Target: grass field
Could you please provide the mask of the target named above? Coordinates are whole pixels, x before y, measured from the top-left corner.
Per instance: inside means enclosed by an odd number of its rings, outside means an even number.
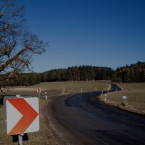
[[[82,91],[83,92],[87,92],[99,90],[104,90],[109,86],[103,83],[98,82],[100,81],[80,81],[74,82],[76,81],[71,81],[69,82],[51,82],[41,83],[30,87],[33,88],[40,88],[48,90],[49,93],[49,90],[54,90],[59,92],[72,93],[78,93]]]
[[[120,106],[123,101],[122,96],[127,96],[127,101],[128,105],[124,107],[126,108],[124,109],[129,109],[130,111],[137,112],[143,114],[145,114],[145,83],[119,83],[121,84],[117,84],[123,89],[120,91],[112,93],[107,96],[107,100],[110,101],[118,106]]]
[[[28,87],[14,87],[9,89],[1,95],[14,95],[19,94],[22,96],[38,96],[38,93],[36,92],[37,88],[41,88],[42,89],[41,98],[43,98],[44,94],[46,91],[48,96],[52,96],[67,93],[80,93],[82,89],[82,92],[87,92],[91,91],[104,90],[108,88],[108,85],[105,83],[93,81],[89,81],[87,82],[66,82],[44,83],[40,83],[40,84]],[[22,143],[25,145],[44,145],[48,144],[55,145],[62,145],[62,141],[61,143],[60,141],[53,132],[49,125],[48,119],[47,121],[45,117],[46,113],[46,109],[45,106],[51,101],[50,99],[44,100],[46,99],[40,99],[39,106],[40,106],[39,110],[40,118],[40,131],[33,133],[29,133],[28,136],[29,140]],[[11,145],[15,145],[19,144],[17,142],[15,143],[12,142],[12,137],[7,135],[6,131],[6,127],[3,123],[3,107],[1,104],[0,109],[0,145],[8,145],[13,144]]]
[[[41,91],[41,96],[44,96],[46,91],[48,96],[52,96],[62,94],[69,93],[73,93],[88,92],[92,91],[107,90],[108,88],[108,84],[107,86],[106,81],[82,81],[74,82],[76,81],[72,81],[68,82],[50,82],[42,83],[35,85],[27,87],[16,87],[8,88],[8,91],[3,92],[1,95],[14,95],[19,94],[23,96],[39,96],[39,94],[35,91],[39,88],[41,88],[42,92]]]

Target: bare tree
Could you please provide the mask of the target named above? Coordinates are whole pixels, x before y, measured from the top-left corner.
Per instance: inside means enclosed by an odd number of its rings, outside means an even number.
[[[15,2],[15,0],[1,0],[0,3],[0,84],[3,84],[3,82],[7,81],[11,78],[17,73],[26,69],[30,70],[31,59],[33,54],[39,54],[43,53],[46,49],[44,48],[48,45],[42,41],[38,39],[38,37],[27,30],[26,27],[27,26],[24,17],[24,7],[22,6],[18,6]],[[8,75],[3,75],[6,74]]]

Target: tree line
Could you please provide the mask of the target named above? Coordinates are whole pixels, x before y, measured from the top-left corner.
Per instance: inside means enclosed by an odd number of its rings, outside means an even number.
[[[80,81],[97,80],[110,80],[112,75],[113,71],[111,68],[105,67],[86,66],[76,66],[74,67],[69,67],[66,69],[58,69],[47,71],[41,74],[41,80],[42,82],[57,81]]]
[[[114,70],[108,67],[104,67],[88,66],[79,66],[69,67],[65,69],[57,69],[51,70],[41,73],[17,73],[13,79],[9,79],[9,82],[4,85],[10,85],[27,86],[37,84],[41,82],[47,82],[66,81],[81,81],[100,80],[111,80],[114,82],[127,82],[125,83],[134,82],[145,82],[145,62],[137,62],[139,63],[124,66],[116,69],[117,70]]]
[[[145,62],[137,62],[136,64],[132,64],[129,66],[127,65],[116,69],[116,71],[114,71],[114,74],[112,79],[113,81],[122,82],[130,83],[133,82],[145,82]]]

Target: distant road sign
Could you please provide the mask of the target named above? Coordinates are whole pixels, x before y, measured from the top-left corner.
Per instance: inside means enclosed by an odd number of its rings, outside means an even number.
[[[38,131],[39,129],[39,111],[38,98],[36,97],[32,97],[30,98],[23,98],[7,99],[6,102],[6,106],[7,130],[7,134],[10,135],[20,134],[25,133]]]
[[[41,89],[39,87],[37,90],[37,93],[41,93]]]

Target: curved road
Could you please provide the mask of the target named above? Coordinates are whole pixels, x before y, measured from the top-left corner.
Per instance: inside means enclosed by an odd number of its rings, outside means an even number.
[[[104,104],[99,101],[97,96],[98,96],[102,93],[100,92],[93,92],[89,93],[84,93],[66,96],[63,96],[59,98],[55,99],[55,100],[52,105],[53,115],[54,118],[57,123],[70,133],[73,138],[77,141],[75,144],[84,145],[144,145],[145,143],[145,118],[140,116],[123,111],[116,108],[110,107]],[[121,89],[116,86],[117,85],[112,85],[112,89],[109,91],[115,91]],[[106,93],[108,92],[103,92]]]

